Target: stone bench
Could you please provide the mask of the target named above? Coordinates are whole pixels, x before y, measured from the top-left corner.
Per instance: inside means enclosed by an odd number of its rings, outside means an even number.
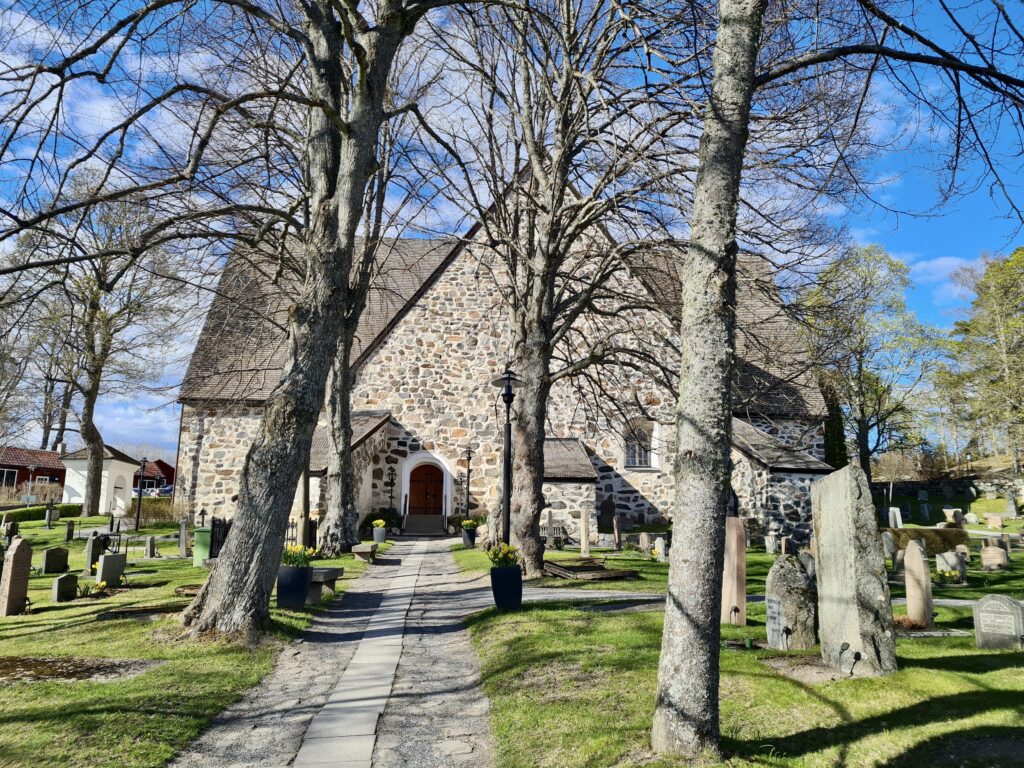
[[[308,604],[314,605],[319,603],[322,598],[323,588],[326,584],[333,594],[337,592],[336,585],[336,580],[343,575],[345,569],[338,567],[324,567],[322,568],[313,568],[310,587],[306,602]]]
[[[352,547],[352,553],[358,558],[366,562],[371,563],[373,562],[378,545],[375,542],[370,544],[359,544]]]

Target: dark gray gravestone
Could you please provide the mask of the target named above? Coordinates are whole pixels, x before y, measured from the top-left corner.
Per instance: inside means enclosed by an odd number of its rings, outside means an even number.
[[[52,601],[56,603],[70,601],[76,599],[78,595],[78,575],[69,573],[58,577],[53,581],[51,597]]]
[[[930,524],[931,520],[930,505],[926,502],[921,502],[919,505],[919,516],[922,523]]]
[[[145,540],[144,558],[151,559],[158,557],[159,555],[157,548],[156,540],[156,536],[148,536]]]
[[[919,490],[917,494],[918,501],[927,502],[929,498],[928,490]]]
[[[104,583],[110,588],[114,588],[119,586],[124,573],[127,559],[125,554],[120,554],[106,553],[100,557],[96,577],[96,583]]]
[[[67,543],[72,541],[74,537],[75,521],[73,520],[68,520],[64,522],[66,527],[65,533],[64,542]]]
[[[59,520],[59,512],[57,512],[52,501],[47,504],[47,506],[44,514],[45,528],[47,529],[51,529],[53,523]]]
[[[1024,607],[1017,601],[1002,595],[986,595],[974,605],[973,612],[977,647],[988,649],[1015,648],[1024,648]]]
[[[187,520],[183,519],[179,522],[179,556],[186,559],[189,555],[188,540],[188,533]]]
[[[1007,517],[1014,518],[1018,516],[1018,508],[1014,492],[1012,488],[1007,497],[1006,504],[1006,511],[1005,516]]]
[[[1010,535],[1005,533],[1000,536],[999,545],[1006,553],[1008,559],[1011,559],[1011,555],[1012,545]]]
[[[768,573],[765,591],[766,621],[769,647],[785,650],[807,649],[813,647],[817,641],[815,631],[817,608],[817,599],[813,579],[809,577],[804,566],[798,559],[791,556],[779,556]]]
[[[90,576],[92,571],[92,566],[98,562],[103,548],[101,539],[100,539],[95,530],[86,541],[84,553],[85,559],[85,566],[83,570],[83,575]]]
[[[43,574],[55,574],[64,573],[68,567],[68,549],[57,547],[42,551],[42,570]]]
[[[965,582],[967,574],[967,567],[965,559],[962,553],[955,551],[949,551],[935,554],[935,561],[936,571],[951,571],[957,573],[960,582]]]

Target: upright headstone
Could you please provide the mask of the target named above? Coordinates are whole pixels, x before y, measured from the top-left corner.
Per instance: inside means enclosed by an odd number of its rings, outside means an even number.
[[[918,626],[928,628],[933,627],[933,604],[930,566],[926,556],[924,547],[919,540],[909,540],[907,544],[905,560],[905,577],[907,608],[907,617]]]
[[[765,592],[766,624],[769,647],[785,650],[809,649],[817,643],[816,632],[817,597],[815,593],[814,582],[798,559],[791,556],[779,556],[774,562],[767,577]]]
[[[1002,516],[996,515],[986,515],[986,524],[989,529],[1001,529],[1004,527]]]
[[[955,546],[955,550],[962,558],[965,563],[969,564],[971,560],[971,550],[969,546],[970,545],[960,544]]]
[[[929,495],[927,490],[922,489],[917,491],[917,497],[919,501],[926,502],[929,500]]]
[[[145,542],[144,557],[148,559],[157,558],[159,554],[157,549],[156,538],[155,536],[147,536]]]
[[[71,542],[74,538],[75,520],[66,520],[65,523],[65,531],[64,542],[67,543]]]
[[[944,571],[957,573],[959,582],[966,582],[967,570],[967,566],[962,553],[955,551],[949,551],[936,554],[935,559],[936,571]]]
[[[51,529],[54,521],[55,508],[53,503],[51,500],[47,505],[44,514],[44,523],[46,529]]]
[[[798,558],[808,576],[812,579],[815,579],[816,565],[816,559],[809,551],[803,551],[798,554]]]
[[[902,511],[897,507],[889,507],[889,527],[894,529],[903,528],[903,520]]]
[[[639,547],[644,556],[647,557],[651,556],[652,544],[650,534],[646,532],[641,532],[639,535]]]
[[[893,562],[898,548],[896,544],[895,537],[890,531],[881,531],[881,538],[884,556]]]
[[[1018,516],[1018,509],[1017,502],[1014,490],[1012,488],[1007,496],[1006,503],[1006,517],[1015,518]]]
[[[930,506],[928,502],[921,502],[919,505],[919,516],[922,523],[930,524],[931,518]]]
[[[42,551],[42,574],[55,574],[64,573],[68,567],[68,550],[64,548],[56,547]]]
[[[591,510],[585,507],[580,511],[580,555],[584,558],[590,557],[591,553],[590,550],[591,540],[590,526]]]
[[[546,547],[552,550],[555,546],[555,530],[553,518],[553,513],[551,509],[548,509],[546,519]]]
[[[784,536],[780,538],[779,547],[779,553],[785,555],[797,555],[799,552],[799,546],[792,536]]]
[[[188,524],[186,519],[179,520],[179,535],[178,539],[179,547],[179,556],[185,558],[189,557],[188,538]]]
[[[868,483],[861,468],[850,465],[815,482],[811,487],[814,531],[819,551],[817,570],[819,630],[822,657],[828,666],[845,674],[858,675],[880,675],[896,671],[895,642],[891,605],[881,541],[877,531]]]
[[[973,606],[973,614],[977,647],[987,649],[1024,649],[1024,609],[1018,601],[1003,595],[986,595]]]
[[[964,520],[962,510],[958,508],[943,508],[943,514],[947,523],[962,528]]]
[[[657,561],[662,563],[667,561],[667,556],[666,541],[664,537],[658,535],[654,542],[654,551]]]
[[[4,557],[2,575],[0,579],[0,616],[10,616],[25,613],[27,602],[29,578],[31,567],[32,550],[28,542],[20,537],[15,539]]]
[[[18,537],[19,525],[17,521],[11,521],[4,524],[4,535],[9,547],[17,535]]]
[[[979,524],[979,520],[976,514],[972,512],[969,512],[964,514],[964,520],[966,524],[975,525]]]
[[[1006,553],[1008,559],[1012,559],[1011,556],[1012,545],[1009,533],[1008,535],[1005,533],[1000,536],[999,541],[999,545]]]
[[[981,568],[985,571],[994,571],[1007,570],[1009,567],[1009,559],[1005,551],[1000,547],[984,546],[981,550]]]
[[[610,495],[604,498],[599,508],[598,526],[607,529],[613,527],[613,523],[616,512],[615,509],[615,502],[613,497]]]
[[[83,575],[89,576],[92,572],[92,568],[99,560],[103,548],[101,539],[95,530],[91,534],[87,539],[84,552],[85,560],[85,566],[83,570]]]
[[[721,623],[742,626],[746,626],[746,559],[744,526],[741,520],[735,517],[727,517],[725,529],[725,548],[723,572]]]
[[[901,549],[896,551],[893,556],[892,563],[892,575],[894,578],[902,580],[904,575],[904,563],[906,551]]]
[[[52,583],[51,601],[57,603],[70,601],[76,599],[78,595],[78,575],[69,573],[57,577]]]
[[[773,533],[767,533],[764,538],[766,553],[771,554],[777,554],[779,550],[779,537]]]
[[[103,582],[109,587],[113,588],[119,586],[125,570],[126,562],[127,558],[125,554],[106,553],[100,557],[96,576],[96,584]]]
[[[616,513],[613,517],[613,533],[614,547],[616,551],[620,551],[622,548],[622,530],[621,526],[622,516]]]

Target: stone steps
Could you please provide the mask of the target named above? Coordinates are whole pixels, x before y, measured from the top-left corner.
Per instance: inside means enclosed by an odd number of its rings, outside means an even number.
[[[442,534],[445,532],[444,527],[444,519],[442,515],[406,515],[403,532],[408,535],[428,534]]]

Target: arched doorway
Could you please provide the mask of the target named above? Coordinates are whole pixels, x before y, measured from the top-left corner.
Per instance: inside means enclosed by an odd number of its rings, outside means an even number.
[[[433,464],[421,464],[413,469],[409,476],[408,499],[408,514],[413,515],[432,515],[441,516],[444,512],[444,474],[440,467]]]

